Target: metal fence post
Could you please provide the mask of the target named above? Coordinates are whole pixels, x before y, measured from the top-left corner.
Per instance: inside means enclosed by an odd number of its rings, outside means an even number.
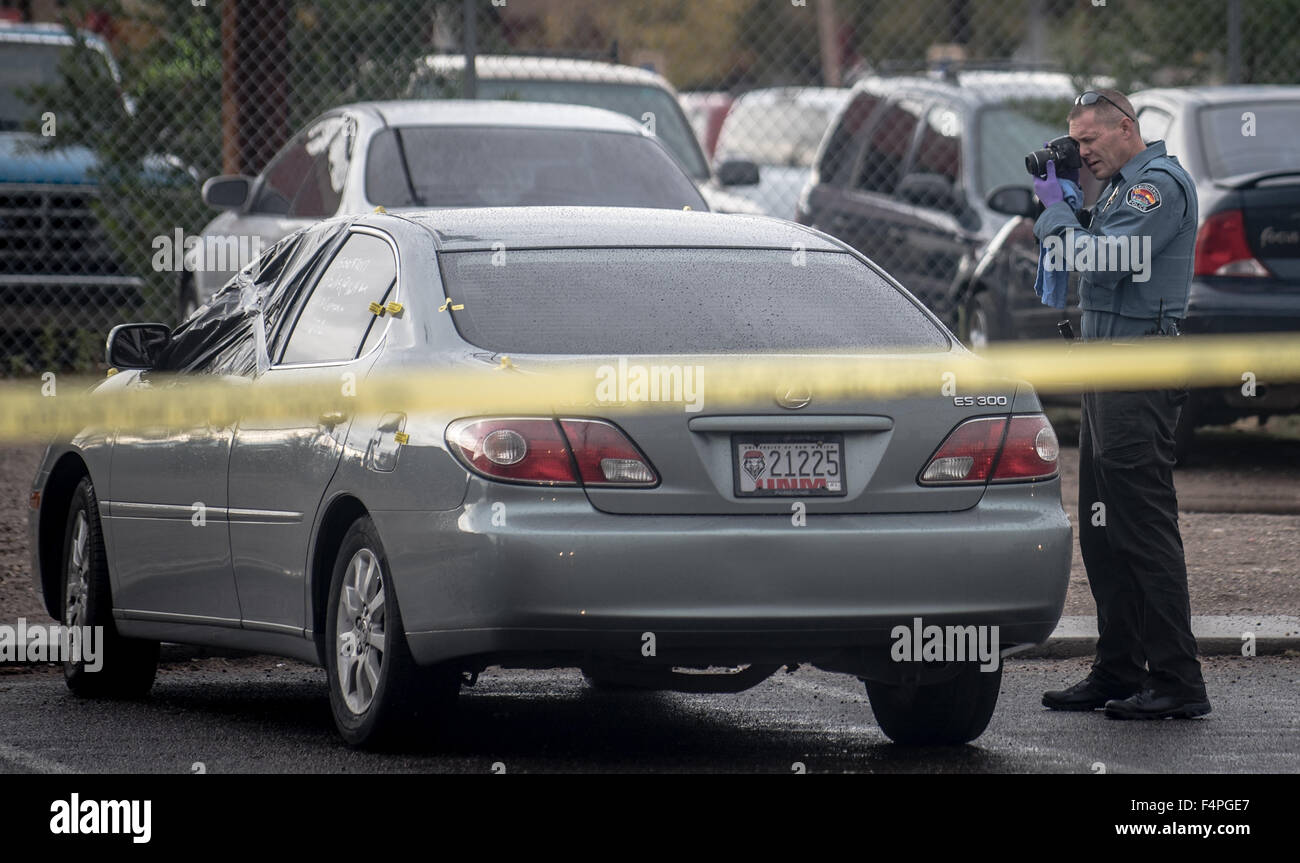
[[[475,4],[475,0],[463,0],[463,21],[465,62],[462,83],[462,97],[468,99],[475,99],[477,90],[476,69],[477,41],[477,18]]]
[[[1242,84],[1241,71],[1241,0],[1228,0],[1227,16],[1228,38],[1228,83],[1233,84]]]

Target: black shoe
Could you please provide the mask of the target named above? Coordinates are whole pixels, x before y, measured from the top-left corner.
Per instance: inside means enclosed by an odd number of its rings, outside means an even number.
[[[1127,698],[1108,701],[1105,705],[1105,714],[1108,718],[1119,719],[1146,719],[1191,718],[1211,713],[1211,706],[1204,696],[1183,697],[1173,696],[1159,696],[1152,690],[1148,689]]]
[[[1066,689],[1047,691],[1043,695],[1041,704],[1049,709],[1069,711],[1089,711],[1103,708],[1109,701],[1128,697],[1135,690],[1126,688],[1117,688],[1100,684],[1090,676]]]

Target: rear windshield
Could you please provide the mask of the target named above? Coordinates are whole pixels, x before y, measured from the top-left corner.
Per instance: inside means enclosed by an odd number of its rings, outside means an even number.
[[[369,200],[388,207],[411,206],[454,207],[552,205],[596,205],[708,210],[695,185],[661,144],[640,134],[508,127],[405,127],[377,133],[369,149],[366,172],[366,190]]]
[[[1264,171],[1285,170],[1300,171],[1300,138],[1295,134],[1300,128],[1300,101],[1261,102],[1219,106],[1201,109],[1198,117],[1205,162],[1212,178],[1224,178]]]
[[[912,300],[863,263],[846,253],[733,248],[595,248],[458,252],[440,254],[446,291],[465,307],[454,314],[455,325],[468,342],[491,351],[548,354],[620,354],[845,351],[948,350],[948,336]]]
[[[675,99],[668,92],[657,86],[621,84],[587,81],[549,80],[513,80],[481,78],[477,82],[477,98],[575,104],[601,108],[623,114],[642,124],[653,120],[653,131],[679,160],[691,176],[702,180],[708,178],[709,172],[692,131]]]

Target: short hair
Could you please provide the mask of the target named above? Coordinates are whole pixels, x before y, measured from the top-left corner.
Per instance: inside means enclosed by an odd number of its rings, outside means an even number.
[[[1111,89],[1099,89],[1094,91],[1105,97],[1090,105],[1077,104],[1073,106],[1067,117],[1067,122],[1075,119],[1085,112],[1094,110],[1097,119],[1110,125],[1118,125],[1125,117],[1125,111],[1137,130],[1136,114],[1131,103],[1125,95],[1117,90]]]

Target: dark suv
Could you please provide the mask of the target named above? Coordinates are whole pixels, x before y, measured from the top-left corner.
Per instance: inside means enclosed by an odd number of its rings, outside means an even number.
[[[1062,133],[1075,88],[1066,74],[1039,71],[965,70],[927,76],[874,76],[859,82],[822,141],[813,172],[801,196],[795,219],[845,240],[891,273],[975,347],[995,338],[1054,338],[1061,313],[1040,303],[1032,288],[1038,261],[1031,225],[993,210],[985,200],[999,187],[1029,184],[1022,156]],[[1085,201],[1090,204],[1100,184],[1088,176],[1084,178]],[[1006,246],[1029,253],[987,257],[988,249]],[[1072,284],[1071,305],[1077,305],[1077,293]]]

